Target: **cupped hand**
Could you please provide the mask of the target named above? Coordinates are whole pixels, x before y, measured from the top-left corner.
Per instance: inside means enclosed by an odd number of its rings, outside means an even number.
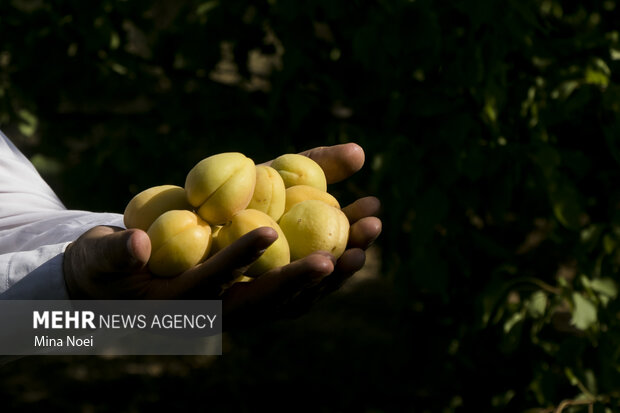
[[[245,283],[237,283],[225,291],[223,298],[223,309],[226,316],[226,328],[251,325],[266,319],[289,317],[295,317],[306,311],[312,304],[326,295],[336,290],[349,278],[363,267],[366,259],[365,251],[379,235],[381,231],[381,222],[376,216],[381,205],[376,197],[367,197],[358,200],[343,209],[351,223],[351,227],[347,249],[338,260],[327,252],[319,251],[293,262],[288,265],[270,270],[251,282]]]
[[[277,233],[271,228],[263,227],[246,234],[228,247],[215,254],[204,262],[175,277],[158,277],[149,272],[147,265],[151,250],[150,239],[144,231],[137,229],[125,229],[108,226],[97,226],[86,232],[66,248],[63,265],[66,284],[71,299],[77,299],[216,299],[221,290],[222,285],[236,279],[277,237]]]
[[[152,247],[145,231],[105,226],[92,228],[67,247],[63,263],[66,283],[71,299],[222,299],[226,329],[264,319],[299,314],[320,297],[336,289],[348,278],[364,266],[366,249],[381,233],[381,222],[377,217],[380,207],[379,199],[372,197],[362,198],[343,208],[351,224],[347,251],[337,260],[327,252],[318,252],[279,268],[274,269],[247,283],[236,283],[221,296],[221,286],[237,278],[278,236],[272,228],[264,227],[252,231],[200,264],[176,277],[166,278],[153,276],[146,268]],[[340,182],[359,170],[364,164],[364,151],[359,145],[347,144],[316,148],[302,153],[316,161],[324,169],[328,183]]]
[[[320,251],[282,267],[271,270],[250,283],[236,283],[225,292],[223,306],[228,326],[249,325],[266,318],[283,317],[294,317],[306,311],[312,304],[326,295],[336,290],[349,278],[363,267],[366,259],[365,251],[378,237],[382,229],[382,222],[377,216],[380,210],[380,201],[374,197],[366,197],[357,200],[342,209],[351,223],[347,249],[337,261],[330,253]],[[357,144],[350,143],[316,148],[300,153],[316,161],[324,170],[328,184],[344,180],[362,168],[365,158],[364,150]]]

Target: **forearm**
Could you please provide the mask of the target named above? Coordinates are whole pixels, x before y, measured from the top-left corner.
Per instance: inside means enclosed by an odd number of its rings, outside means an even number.
[[[63,254],[67,243],[61,243],[41,247],[34,250],[9,253],[0,255],[0,282],[0,299],[11,299],[34,300],[38,299],[57,300],[69,299],[62,270]]]
[[[9,139],[0,132],[0,299],[61,299],[67,297],[62,268],[62,258],[67,244],[75,240],[83,233],[94,226],[103,225],[123,226],[122,215],[109,213],[97,213],[67,209],[29,161]]]
[[[65,210],[64,213],[57,214],[46,220],[39,220],[27,225],[20,226],[0,232],[0,247],[3,253],[0,257],[0,299],[67,299],[68,295],[65,284],[62,264],[64,251],[67,245],[89,229],[98,225],[122,226],[122,214],[98,213]]]

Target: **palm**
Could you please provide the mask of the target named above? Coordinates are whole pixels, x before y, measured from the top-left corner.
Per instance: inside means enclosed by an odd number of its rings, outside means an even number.
[[[276,239],[277,235],[273,229],[265,227],[252,231],[199,265],[174,278],[153,277],[146,266],[150,252],[150,241],[143,231],[101,226],[89,230],[67,248],[64,265],[68,289],[73,298],[101,298],[170,299],[179,298],[210,299],[222,299],[228,327],[244,322],[249,322],[265,315],[275,316],[296,313],[327,292],[331,291],[363,266],[365,259],[364,251],[381,232],[381,222],[377,217],[380,202],[372,196],[358,200],[343,209],[351,224],[348,248],[337,262],[330,254],[318,252],[263,274],[252,282],[235,284],[220,297],[221,286],[234,279]],[[361,168],[364,162],[364,151],[354,143],[329,147],[316,148],[302,153],[316,161],[324,169],[328,184],[345,179]]]

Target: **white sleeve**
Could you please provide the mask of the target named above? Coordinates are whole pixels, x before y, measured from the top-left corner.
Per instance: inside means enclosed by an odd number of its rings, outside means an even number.
[[[24,155],[0,131],[0,299],[68,299],[62,268],[63,254],[67,245],[89,229],[97,225],[111,225],[123,227],[122,215],[110,213],[96,213],[85,211],[67,210],[55,194]]]

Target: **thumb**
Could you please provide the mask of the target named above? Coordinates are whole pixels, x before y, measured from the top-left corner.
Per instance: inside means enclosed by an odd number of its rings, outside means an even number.
[[[143,268],[149,260],[151,249],[150,239],[144,231],[138,229],[118,230],[118,229],[96,238],[96,247],[93,251],[94,258],[90,261],[99,273],[128,273],[137,271]]]

